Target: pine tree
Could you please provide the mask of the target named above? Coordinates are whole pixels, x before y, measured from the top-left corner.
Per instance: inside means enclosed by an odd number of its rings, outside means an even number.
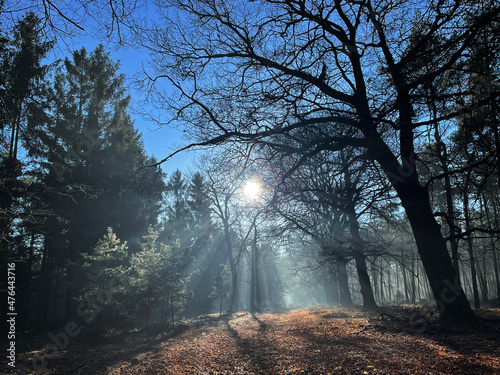
[[[214,230],[214,226],[212,222],[211,215],[210,201],[208,197],[203,176],[199,171],[192,176],[188,189],[189,195],[187,202],[191,211],[192,219],[190,226],[190,230],[196,237],[193,242],[193,252],[195,254],[205,248],[207,248],[209,240]]]
[[[0,35],[0,130],[3,141],[0,147],[0,261],[1,272],[0,289],[4,289],[6,264],[7,260],[19,262],[17,273],[19,280],[19,305],[23,312],[20,316],[19,323],[20,329],[24,329],[28,318],[31,287],[30,283],[31,271],[34,255],[33,247],[35,236],[33,230],[40,223],[41,215],[33,201],[39,191],[39,164],[47,150],[40,147],[39,139],[44,133],[48,121],[47,108],[47,89],[46,76],[50,67],[42,63],[54,43],[45,39],[41,31],[41,20],[33,13],[28,13],[15,24],[10,36]],[[4,300],[1,303],[3,311]]]
[[[215,283],[214,283],[211,295],[214,299],[218,306],[219,315],[222,315],[224,301],[228,299],[231,289],[230,276],[230,272],[228,266],[224,264],[220,264],[217,272],[215,278]]]
[[[188,188],[188,197],[187,202],[189,206],[191,214],[191,220],[189,224],[189,229],[192,239],[192,246],[191,253],[194,259],[192,267],[196,271],[191,278],[191,287],[194,296],[189,302],[187,309],[193,314],[206,314],[210,312],[214,299],[219,298],[213,293],[213,289],[217,286],[217,270],[222,260],[217,257],[216,250],[214,243],[214,238],[217,234],[216,229],[212,221],[210,202],[207,193],[203,176],[200,172],[196,172],[191,179]]]
[[[189,225],[192,219],[187,200],[188,187],[180,170],[175,170],[169,179],[166,186],[166,215],[163,224],[162,236],[161,237],[163,241],[170,241],[167,243],[172,243],[172,240],[179,240],[179,251],[180,251],[182,266],[185,270],[192,261],[192,234],[190,230]]]
[[[87,323],[95,323],[95,332],[98,336],[102,324],[112,321],[116,323],[116,319],[123,315],[123,285],[120,281],[123,277],[128,259],[128,249],[127,242],[122,242],[119,240],[111,227],[109,227],[106,234],[98,241],[91,254],[84,255],[85,262],[82,267],[87,276],[86,287],[80,297],[80,299],[86,301],[86,305],[90,305],[94,308],[84,312]],[[121,295],[119,295],[115,289],[121,285]],[[87,303],[90,301],[94,302],[91,304]]]
[[[128,112],[130,98],[126,95],[124,85],[125,76],[118,73],[118,64],[112,61],[101,45],[89,54],[84,48],[74,52],[72,57],[64,60],[64,67],[56,75],[53,98],[53,121],[48,139],[51,149],[47,166],[48,170],[44,180],[49,190],[44,196],[45,203],[53,207],[59,219],[49,230],[62,236],[65,262],[62,266],[67,270],[66,316],[68,320],[75,311],[73,298],[82,285],[78,282],[82,257],[96,242],[109,226],[113,227],[120,238],[129,242],[130,246],[134,247],[133,239],[146,231],[149,224],[154,223],[158,212],[158,203],[164,188],[161,169],[144,166],[153,161],[146,157],[141,136],[136,130]],[[50,238],[57,238],[49,233],[46,237],[46,246],[51,246]]]
[[[165,323],[169,315],[173,321],[178,313],[182,312],[188,298],[187,285],[190,279],[182,276],[178,259],[174,254],[172,247],[158,241],[158,232],[150,227],[141,244],[141,251],[133,255],[130,261],[129,275],[131,299],[133,303],[132,309],[138,317],[143,318],[147,326],[150,322],[154,311],[159,311],[161,315],[161,322]]]

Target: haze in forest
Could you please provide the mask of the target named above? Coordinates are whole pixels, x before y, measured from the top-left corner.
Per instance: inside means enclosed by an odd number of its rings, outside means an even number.
[[[14,339],[27,335],[46,337],[57,330],[70,342],[75,337],[102,338],[110,332],[163,327],[207,315],[275,313],[313,306],[335,306],[384,316],[381,307],[402,305],[410,326],[414,320],[409,311],[424,308],[424,322],[439,317],[439,324],[477,326],[479,309],[500,307],[499,247],[500,231],[500,154],[499,5],[497,1],[263,1],[198,1],[164,0],[138,2],[68,1],[1,2],[0,6],[0,230],[2,314],[16,319],[1,323]],[[163,129],[152,146],[145,147],[144,132],[157,127]],[[46,364],[43,349],[33,361]],[[97,47],[71,49],[86,42]],[[134,72],[132,60],[144,62]],[[122,55],[121,65],[113,56]]]

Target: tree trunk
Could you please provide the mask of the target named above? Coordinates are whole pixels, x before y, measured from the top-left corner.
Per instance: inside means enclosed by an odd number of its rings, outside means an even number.
[[[415,305],[416,303],[416,283],[415,264],[415,255],[412,251],[411,262],[411,304]]]
[[[495,281],[497,294],[497,306],[500,306],[500,276],[499,272],[497,255],[496,244],[493,234],[490,238],[490,246],[492,254]],[[491,213],[488,206],[488,201],[485,195],[483,195],[486,218],[488,224],[493,222],[491,217]],[[498,219],[497,211],[495,207],[495,202],[492,202],[494,217],[494,221],[496,229],[498,229],[499,222]]]
[[[499,307],[500,305],[500,280],[498,276],[500,272],[499,266],[497,262],[495,265],[495,272],[497,284],[497,303]],[[493,206],[493,210],[494,218],[496,223],[500,223],[498,212],[494,203]],[[495,252],[494,259],[496,260],[498,257],[496,252],[497,252],[496,248],[493,244],[492,251]],[[492,238],[492,240],[495,245],[495,242]]]
[[[475,316],[464,293],[454,269],[444,240],[439,227],[433,216],[426,191],[419,185],[418,187],[414,186],[412,190],[416,191],[421,190],[416,194],[411,194],[405,195],[406,191],[403,190],[400,195],[404,196],[402,200],[414,234],[418,250],[431,288],[442,319],[470,322],[475,321]]]
[[[371,267],[370,267],[373,283],[374,290],[374,294],[380,301],[380,293],[379,288],[377,271],[376,260],[378,258],[374,258],[374,259],[371,264]]]
[[[47,328],[48,323],[49,303],[51,279],[51,262],[52,264],[51,254],[49,251],[54,244],[54,242],[50,239],[45,242],[43,249],[42,265],[41,270],[41,282],[43,286],[40,297],[40,304],[42,308],[39,309],[38,322],[38,328],[41,330]]]
[[[29,325],[30,317],[30,297],[32,289],[31,281],[32,275],[32,270],[34,247],[34,242],[35,236],[32,231],[30,238],[30,244],[28,248],[28,257],[26,263],[26,268],[25,272],[26,278],[23,283],[23,290],[24,288],[22,299],[22,310],[20,322],[20,331],[22,332],[28,329]]]
[[[59,264],[56,264],[55,268],[55,272],[54,295],[54,299],[52,307],[52,316],[56,316],[57,315],[57,311],[59,288],[59,279],[60,281],[59,272]]]
[[[251,274],[250,285],[250,295],[249,308],[250,312],[255,312],[258,310],[257,303],[257,290],[258,286],[257,267],[257,246],[256,242],[257,238],[257,229],[255,228],[254,238],[251,250],[250,259],[250,270]]]
[[[18,177],[20,173],[18,159],[10,158],[6,162],[3,158],[0,173],[0,207],[1,211],[0,220],[0,290],[7,290],[8,280],[7,263],[15,261],[10,256],[12,248],[12,242],[11,227],[14,220],[13,210],[15,210],[15,190],[18,183]],[[4,315],[8,310],[7,300],[3,293],[0,303],[0,310]],[[8,332],[8,325],[5,319],[0,325],[3,331]]]
[[[456,237],[455,211],[453,203],[452,191],[447,158],[448,160],[446,145],[442,141],[437,129],[437,124],[436,126],[436,139],[438,146],[438,152],[441,163],[441,167],[445,176],[444,175],[445,188],[447,211],[447,218],[446,218],[450,234],[450,242],[452,257],[452,263],[458,278],[460,281],[459,264],[458,241]]]
[[[221,292],[220,301],[219,316],[223,315],[222,314],[223,306],[223,295]]]
[[[369,142],[370,148],[376,160],[380,164],[396,191],[409,220],[420,257],[424,267],[441,319],[462,322],[475,322],[476,318],[461,286],[449,255],[447,247],[439,226],[435,219],[432,211],[428,194],[425,188],[420,185],[416,172],[414,161],[405,159],[406,154],[411,160],[413,149],[413,134],[401,136],[401,145],[404,170],[386,143],[381,139],[374,126],[369,126],[362,131]]]
[[[334,306],[338,305],[339,296],[338,295],[338,288],[336,288],[336,281],[327,279],[324,279],[323,283],[323,287],[325,292],[326,304],[330,306]]]
[[[381,258],[380,264],[379,271],[379,279],[380,287],[379,285],[380,293],[380,301],[385,302],[386,300],[384,288],[384,277],[382,264],[383,260]]]
[[[474,305],[476,309],[480,309],[480,302],[478,286],[477,279],[476,264],[473,246],[473,237],[470,233],[467,237],[467,248],[469,256],[469,259],[471,270],[472,285],[473,289]],[[470,223],[469,208],[469,198],[467,188],[470,182],[470,171],[467,175],[463,189],[463,203],[465,222],[465,230],[468,231],[471,227]]]
[[[340,302],[341,306],[348,307],[353,307],[353,304],[349,288],[348,281],[346,266],[347,262],[344,258],[337,260],[337,277],[339,288],[339,294]]]
[[[485,260],[485,254],[483,253],[483,266],[482,270],[478,259],[477,262],[477,269],[479,284],[481,291],[481,302],[484,304],[488,304],[489,302],[488,292],[487,271]]]
[[[497,256],[495,244],[495,242],[492,237],[491,240],[491,249],[493,258],[493,262],[495,281],[496,285],[497,297],[497,306],[500,306],[500,277],[499,273]]]
[[[229,224],[227,220],[223,220],[224,231],[224,235],[226,244],[226,252],[228,257],[228,261],[231,275],[232,287],[229,306],[229,311],[237,311],[236,301],[237,297],[238,277],[237,273],[236,266],[233,255],[229,228]]]
[[[404,262],[404,252],[402,248],[401,251],[401,272],[403,277],[404,289],[405,299],[405,303],[407,303],[410,301],[409,296],[409,287],[407,277],[406,268]]]
[[[398,271],[398,267],[396,262],[395,267],[396,284],[395,289],[395,294],[394,299],[395,297],[396,302],[398,302],[400,296],[402,296],[402,294],[400,290],[401,283],[400,282],[400,274]]]
[[[375,300],[371,283],[367,269],[363,242],[361,238],[359,224],[355,208],[355,204],[356,204],[354,196],[356,188],[351,179],[351,175],[349,171],[348,161],[344,157],[344,153],[341,151],[342,162],[344,169],[344,173],[346,193],[346,209],[349,222],[349,227],[352,240],[353,250],[353,255],[356,265],[361,292],[363,299],[363,309],[370,311],[377,311],[377,306]]]
[[[72,320],[74,309],[73,307],[74,303],[73,299],[75,291],[74,292],[75,280],[75,272],[74,265],[70,262],[66,267],[67,274],[66,281],[66,286],[65,309],[65,319],[68,321]]]
[[[323,289],[325,293],[326,304],[330,306],[337,306],[339,303],[339,292],[338,279],[335,274],[335,271],[333,267],[336,263],[327,263],[327,271],[325,277],[322,277],[323,283]]]
[[[366,262],[366,258],[363,252],[354,251],[354,258],[356,263],[356,267],[360,284],[361,292],[363,299],[363,309],[370,311],[377,311],[377,307],[374,296],[373,291],[367,269]]]
[[[169,312],[169,299],[168,294],[167,296],[164,308],[165,308],[163,313],[162,316],[162,324],[165,325],[166,325]]]

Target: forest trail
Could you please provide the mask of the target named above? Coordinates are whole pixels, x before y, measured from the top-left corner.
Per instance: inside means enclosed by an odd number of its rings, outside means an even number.
[[[478,329],[440,327],[436,322],[419,319],[418,310],[407,308],[386,308],[383,317],[370,315],[358,310],[316,307],[277,313],[241,313],[219,316],[215,314],[177,324],[168,331],[131,332],[109,335],[98,341],[85,338],[74,338],[57,357],[50,359],[46,368],[35,372],[29,370],[34,351],[20,354],[18,369],[24,374],[98,374],[102,375],[143,374],[213,374],[442,374],[500,374],[500,309],[489,309],[478,312],[482,322]]]

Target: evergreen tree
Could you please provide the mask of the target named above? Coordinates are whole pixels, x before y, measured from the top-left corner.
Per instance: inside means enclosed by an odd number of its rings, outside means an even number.
[[[179,265],[178,256],[174,255],[172,247],[158,241],[158,233],[151,226],[141,245],[141,251],[133,255],[130,262],[129,276],[132,308],[136,315],[144,319],[146,326],[150,322],[155,309],[161,312],[161,321],[165,323],[169,315],[173,322],[175,316],[183,310],[188,297],[187,288],[188,278],[182,276]]]
[[[192,246],[191,253],[194,259],[192,267],[195,271],[191,278],[191,286],[194,296],[189,302],[187,309],[193,314],[205,314],[210,312],[214,299],[218,300],[218,295],[214,294],[213,289],[217,287],[218,283],[217,278],[218,273],[217,269],[223,260],[218,258],[214,242],[214,238],[217,234],[216,229],[211,218],[211,211],[210,202],[207,192],[203,176],[200,172],[196,172],[191,179],[188,188],[188,197],[187,202],[189,206],[191,214],[191,220],[189,224],[189,229],[192,239]]]
[[[44,197],[45,204],[53,207],[58,219],[50,228],[46,236],[45,246],[52,248],[51,239],[62,240],[61,245],[67,277],[66,304],[66,319],[74,313],[73,298],[82,286],[83,275],[79,266],[82,262],[82,255],[92,247],[109,226],[115,228],[118,236],[133,246],[133,239],[146,231],[148,225],[156,221],[159,200],[164,187],[161,170],[145,166],[154,159],[149,160],[145,154],[140,134],[134,129],[133,123],[127,111],[130,99],[125,93],[124,84],[125,77],[118,73],[118,64],[112,61],[101,45],[89,54],[84,48],[73,53],[72,58],[64,59],[64,68],[59,71],[55,79],[53,101],[53,118],[47,143],[51,150],[47,165],[48,172],[43,180],[49,188]]]
[[[218,270],[216,274],[212,292],[211,296],[213,297],[218,306],[219,315],[222,315],[224,301],[228,299],[231,289],[230,276],[230,272],[228,266],[224,264],[220,264]]]
[[[18,262],[19,266],[17,273],[19,280],[19,305],[24,311],[19,320],[20,329],[24,329],[28,316],[31,270],[34,254],[34,235],[33,230],[41,219],[36,205],[32,201],[40,189],[39,180],[40,171],[37,166],[47,149],[40,148],[39,140],[44,134],[48,120],[47,109],[47,89],[46,76],[50,67],[41,63],[54,44],[45,39],[41,31],[41,20],[33,13],[28,13],[15,24],[10,38],[6,35],[0,35],[0,133],[2,137],[0,148],[0,261],[1,272],[0,290],[4,290],[6,279],[6,264],[8,260]],[[3,312],[4,301],[1,302]]]
[[[186,182],[180,170],[176,170],[169,179],[166,186],[166,210],[163,225],[162,235],[161,239],[169,243],[173,243],[172,241],[178,240],[180,253],[182,256],[181,262],[184,269],[186,269],[192,261],[192,234],[190,230],[189,225],[192,219],[187,200],[188,191]]]
[[[120,284],[119,280],[123,277],[128,259],[127,246],[127,242],[121,242],[113,231],[111,227],[109,227],[106,234],[98,241],[91,254],[84,255],[85,262],[82,267],[87,276],[86,287],[80,297],[85,300],[97,300],[96,305],[99,311],[86,311],[86,319],[94,321],[95,315],[97,315],[95,322],[95,331],[98,336],[102,323],[114,322],[123,312],[123,307],[120,306],[123,301],[123,294],[119,297],[116,292],[112,293],[111,289],[116,287]]]

